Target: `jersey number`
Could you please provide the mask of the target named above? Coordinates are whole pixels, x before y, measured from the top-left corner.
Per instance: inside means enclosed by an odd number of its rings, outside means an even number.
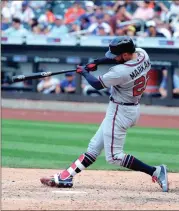
[[[146,76],[147,77],[143,76],[142,76],[134,81],[133,96],[138,96],[142,94],[146,88],[148,80],[149,80],[149,71]]]

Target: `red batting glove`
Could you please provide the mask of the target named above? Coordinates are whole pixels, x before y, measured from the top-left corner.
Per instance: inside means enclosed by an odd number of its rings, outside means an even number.
[[[83,66],[79,66],[78,64],[76,71],[76,72],[80,74],[84,71],[85,71]]]
[[[85,66],[85,70],[89,71],[88,72],[92,71],[96,71],[97,69],[97,64],[93,63],[90,63]]]

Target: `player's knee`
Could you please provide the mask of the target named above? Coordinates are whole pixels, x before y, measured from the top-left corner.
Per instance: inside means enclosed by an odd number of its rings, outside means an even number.
[[[110,155],[106,156],[106,161],[110,164],[122,165],[123,160],[125,156],[125,154],[122,150],[121,152],[117,153],[114,155]]]

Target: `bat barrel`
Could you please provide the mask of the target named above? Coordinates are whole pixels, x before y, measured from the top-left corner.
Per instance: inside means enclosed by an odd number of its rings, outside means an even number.
[[[55,75],[62,74],[70,72],[74,72],[77,70],[75,69],[71,70],[65,70],[54,72],[44,72],[34,73],[31,75],[27,76],[23,75],[13,76],[11,80],[12,80],[12,83],[24,81],[26,80],[37,79],[50,76]]]
[[[46,77],[51,75],[51,72],[43,72],[39,73],[35,73],[31,75],[27,76],[23,75],[13,76],[12,78],[12,82],[18,82],[32,79],[36,79]]]
[[[19,75],[17,76],[13,76],[11,80],[12,83],[17,82],[23,81],[27,78],[26,77],[25,75]]]

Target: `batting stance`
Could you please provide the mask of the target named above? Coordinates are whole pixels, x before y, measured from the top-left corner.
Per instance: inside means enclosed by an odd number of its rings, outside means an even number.
[[[127,37],[114,38],[109,45],[109,51],[104,55],[109,59],[113,59],[117,64],[111,68],[107,73],[99,77],[98,79],[89,73],[89,72],[97,69],[97,65],[93,65],[91,69],[88,65],[86,67],[78,66],[77,69],[77,73],[82,74],[91,86],[98,90],[108,87],[112,88],[110,99],[105,118],[104,119],[95,135],[91,139],[86,152],[83,154],[65,170],[48,178],[41,178],[41,183],[53,187],[53,186],[60,187],[73,187],[73,177],[89,166],[93,164],[104,148],[106,160],[109,164],[114,164],[125,167],[132,170],[144,172],[152,177],[153,182],[158,182],[164,192],[168,192],[168,186],[167,169],[165,165],[155,166],[148,165],[139,160],[131,154],[127,154],[123,151],[127,129],[135,125],[140,115],[140,106],[139,101],[146,87],[149,76],[149,72],[151,65],[149,57],[145,50],[137,47],[136,49],[132,39]]]

